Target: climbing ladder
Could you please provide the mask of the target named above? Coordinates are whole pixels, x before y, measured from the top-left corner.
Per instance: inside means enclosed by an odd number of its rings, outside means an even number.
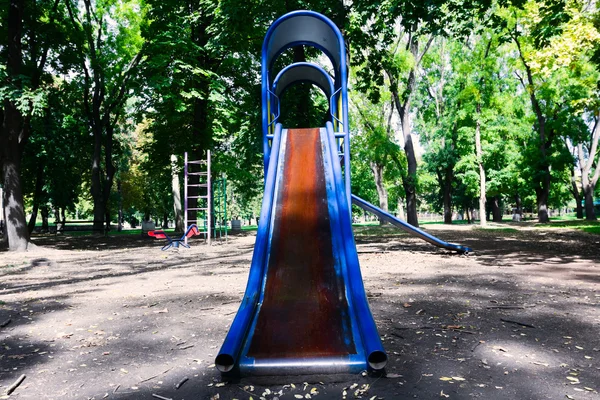
[[[206,242],[211,245],[211,210],[212,206],[211,191],[211,153],[208,149],[206,160],[188,160],[188,153],[185,151],[184,160],[184,225],[186,229],[192,223],[204,228],[200,234],[203,234]],[[198,188],[194,195],[190,195],[188,188],[192,187]],[[195,207],[189,207],[189,200],[195,200]],[[195,217],[189,219],[189,212],[195,212]],[[187,235],[184,242],[187,246]]]

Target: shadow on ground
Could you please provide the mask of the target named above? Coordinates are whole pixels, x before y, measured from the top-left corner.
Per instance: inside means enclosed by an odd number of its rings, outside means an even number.
[[[596,399],[600,385],[600,299],[598,265],[600,254],[588,250],[597,237],[545,232],[503,232],[453,231],[434,232],[445,240],[473,247],[476,253],[466,258],[437,248],[391,229],[375,236],[358,232],[357,240],[370,305],[389,358],[385,374],[246,378],[223,382],[212,364],[241,299],[252,249],[251,243],[234,244],[212,255],[184,253],[160,260],[145,247],[113,247],[113,258],[102,259],[102,254],[91,262],[89,253],[58,259],[37,257],[29,264],[0,271],[0,283],[9,300],[0,303],[0,322],[11,317],[12,322],[0,331],[1,356],[0,392],[22,373],[28,374],[25,382],[15,393],[17,399],[59,398],[88,399],[151,399],[153,394],[168,399],[293,399],[310,394],[313,399],[361,398],[392,399],[412,398],[431,399]],[[52,263],[72,265],[68,274],[52,275]],[[50,273],[28,283],[31,274],[44,267]],[[137,285],[155,283],[153,290],[140,289]],[[383,263],[393,263],[392,267],[375,269]],[[98,293],[106,297],[106,302],[95,300]],[[82,246],[86,249],[92,245],[84,240]]]

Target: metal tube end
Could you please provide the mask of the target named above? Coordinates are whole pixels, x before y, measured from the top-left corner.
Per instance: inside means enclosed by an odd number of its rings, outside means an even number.
[[[370,353],[368,357],[368,363],[370,367],[374,370],[380,370],[384,368],[387,364],[388,359],[386,353],[382,351],[375,351],[371,353]]]
[[[220,354],[216,357],[215,361],[215,365],[218,370],[223,373],[229,372],[234,368],[235,362],[234,358],[231,355],[227,354]]]

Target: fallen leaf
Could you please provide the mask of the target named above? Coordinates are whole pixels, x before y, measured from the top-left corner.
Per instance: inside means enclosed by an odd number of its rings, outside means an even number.
[[[408,308],[413,306],[409,303],[404,303],[403,306],[404,308]]]
[[[548,363],[544,363],[535,361],[532,361],[531,363],[536,365],[540,365],[548,367],[549,365]]]
[[[392,373],[393,374],[386,374],[387,378],[400,378],[404,376],[400,374],[396,374]]]
[[[298,399],[302,399],[305,397],[299,394],[295,394],[294,397]]]
[[[438,378],[442,381],[451,381],[454,379],[450,377],[440,377],[442,378]]]
[[[450,397],[449,395],[444,393],[443,390],[440,392],[440,397],[448,398]]]
[[[459,377],[453,377],[451,378],[457,381],[465,381],[465,378]]]

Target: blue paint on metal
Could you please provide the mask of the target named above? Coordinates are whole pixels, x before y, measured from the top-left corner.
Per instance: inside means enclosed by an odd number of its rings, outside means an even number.
[[[422,239],[436,246],[461,253],[466,254],[473,252],[471,248],[465,246],[449,243],[442,240],[384,211],[363,199],[355,195],[352,195],[352,203],[398,227],[409,233]]]
[[[216,363],[222,365],[221,372],[228,372],[232,370],[238,357],[252,317],[256,308],[261,286],[264,280],[265,270],[268,259],[268,246],[273,205],[275,184],[279,161],[280,138],[282,129],[279,123],[275,128],[273,147],[275,151],[275,156],[271,157],[268,170],[256,241],[247,284],[243,300],[217,358]]]
[[[356,319],[361,331],[362,341],[369,361],[374,357],[379,357],[379,363],[386,365],[387,359],[375,323],[369,308],[364,287],[355,243],[353,234],[348,202],[343,184],[341,168],[337,154],[334,138],[333,125],[329,121],[326,125],[330,147],[330,159],[332,162],[337,202],[339,209],[339,232],[344,247],[343,252],[346,258],[347,269],[349,274],[347,281],[351,294],[349,297],[353,299],[355,309]],[[377,366],[369,363],[372,368]]]
[[[285,159],[287,136],[287,130],[282,129],[280,134],[278,162],[276,170],[276,175],[273,183],[275,186],[273,190],[273,197],[271,201],[271,213],[268,228],[268,234],[267,251],[262,270],[262,283],[260,286],[260,294],[248,332],[243,345],[240,358],[238,363],[242,372],[251,370],[251,366],[255,364],[255,358],[247,356],[255,330],[261,306],[264,300],[266,284],[267,282],[268,269],[273,239],[273,230],[275,223],[276,214],[275,212],[279,198],[278,200],[279,187],[282,183],[283,172],[285,165]]]
[[[262,112],[263,146],[265,177],[268,166],[268,160],[270,156],[269,139],[269,128],[271,116],[269,111],[271,82],[271,70],[277,57],[284,51],[292,47],[300,45],[312,46],[319,49],[325,53],[331,61],[334,68],[334,90],[340,90],[342,109],[342,125],[341,130],[344,134],[343,146],[344,174],[347,202],[351,202],[350,171],[350,156],[347,84],[348,74],[345,43],[339,28],[328,18],[316,12],[300,10],[286,14],[275,21],[268,30],[263,41],[261,70],[262,80]]]
[[[331,158],[334,153],[330,147],[331,143],[328,136],[331,134],[326,130],[322,128],[320,133],[321,139],[321,148],[323,155],[323,163],[328,205],[333,253],[335,262],[334,266],[337,274],[344,282],[343,286],[348,305],[348,311],[351,328],[351,332],[344,332],[344,337],[349,343],[352,337],[356,347],[357,357],[361,357],[363,361],[362,371],[367,368],[365,352],[361,336],[357,322],[352,316],[356,314],[352,294],[349,290],[348,283],[350,279],[350,275],[344,246],[344,238],[340,230],[341,226],[340,219],[345,217],[340,210],[338,201],[335,170],[334,166],[336,162],[339,164],[339,160],[336,155],[334,160]]]
[[[333,78],[319,65],[307,62],[298,62],[289,65],[282,69],[277,75],[273,83],[271,93],[276,101],[271,100],[271,110],[275,109],[280,110],[280,98],[287,89],[293,85],[299,83],[310,83],[320,88],[324,93],[329,102],[330,112],[333,117],[338,109],[334,98],[335,92]]]

